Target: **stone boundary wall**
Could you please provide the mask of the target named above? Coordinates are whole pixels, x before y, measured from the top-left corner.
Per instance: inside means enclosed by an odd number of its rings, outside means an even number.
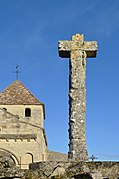
[[[48,150],[47,153],[47,161],[67,161],[68,159],[68,155],[66,154],[61,153]]]
[[[11,179],[15,178],[30,179],[119,179],[119,162],[59,162],[51,161],[49,162],[39,162],[30,164],[30,169],[28,170],[22,170],[18,167],[15,166],[11,163],[8,164],[10,165],[6,165],[6,163],[2,162],[0,162],[0,179],[11,178]]]
[[[41,163],[36,163],[30,164],[30,170],[34,171],[38,173],[38,178],[45,178],[43,179],[51,178],[57,175],[62,176],[61,178],[68,179],[80,179],[81,177],[87,179],[91,178],[94,179],[119,179],[119,162],[76,162],[39,162]],[[87,177],[84,176],[88,175],[87,176]]]

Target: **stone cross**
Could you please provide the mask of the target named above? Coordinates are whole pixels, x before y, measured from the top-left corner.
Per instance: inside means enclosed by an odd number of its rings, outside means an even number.
[[[69,141],[70,139],[69,146],[69,151],[68,156],[69,160],[76,161],[88,161],[88,155],[86,147],[86,88],[85,84],[86,74],[86,58],[89,57],[96,57],[97,47],[97,42],[93,41],[92,42],[88,42],[84,41],[83,34],[77,34],[73,36],[71,41],[66,40],[62,41],[59,41],[59,56],[65,58],[70,58],[70,65],[69,86]]]

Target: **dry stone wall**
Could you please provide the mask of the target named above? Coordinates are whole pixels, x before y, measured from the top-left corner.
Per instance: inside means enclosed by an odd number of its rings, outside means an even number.
[[[119,179],[119,162],[43,162],[41,163],[35,163],[30,165],[30,171],[31,171],[38,175],[37,176],[38,178],[42,178],[47,179],[47,178],[62,179],[96,179]]]
[[[17,167],[8,159],[8,163],[4,163],[6,162],[0,160],[0,178],[13,178],[32,179],[119,179],[119,162],[69,162],[50,162],[42,162],[30,164],[30,169],[28,170],[24,170]]]

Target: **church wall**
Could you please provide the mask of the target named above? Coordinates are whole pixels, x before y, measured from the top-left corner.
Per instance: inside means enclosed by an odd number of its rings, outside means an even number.
[[[41,134],[41,141],[42,155],[42,161],[47,161],[47,142],[43,133],[39,133]],[[39,137],[40,139],[40,134]]]
[[[0,145],[3,149],[7,150],[15,155],[19,161],[19,165],[22,165],[22,168],[28,168],[29,160],[30,159],[27,154],[31,155],[33,157],[33,161],[30,162],[35,162],[42,161],[42,147],[40,143],[39,142],[32,139],[26,140],[28,139],[23,139],[22,141],[19,139],[16,140],[16,141],[12,139],[8,140],[3,139],[1,140],[0,141]]]
[[[5,108],[7,109],[7,113],[5,110],[1,109],[0,112],[0,147],[11,152],[18,158],[20,165],[21,163],[21,168],[28,168],[28,164],[32,162],[45,161],[47,157],[46,156],[47,149],[46,142],[44,134],[43,124],[44,120],[43,107],[42,105],[0,105],[0,108]],[[24,117],[25,109],[26,108],[30,108],[31,110],[31,117]],[[19,115],[19,118],[16,116],[15,115]]]
[[[12,114],[20,116],[18,117],[21,118],[27,122],[29,122],[29,121],[34,123],[35,124],[41,126],[39,127],[43,127],[44,117],[43,110],[43,106],[41,105],[0,105],[0,108],[6,108],[8,112],[12,113]],[[25,108],[30,108],[31,110],[31,117],[25,117]]]
[[[0,134],[18,134],[22,133],[23,134],[37,134],[39,130],[41,134],[43,131],[43,121],[44,121],[43,117],[42,106],[37,105],[39,106],[38,107],[35,105],[33,106],[28,105],[24,107],[24,105],[14,106],[16,105],[0,105]],[[25,108],[29,107],[30,106],[31,110],[31,117],[22,117],[24,116],[24,112],[23,112]],[[7,113],[4,109],[3,111],[2,108],[6,108],[7,109]],[[19,114],[19,117],[15,116],[15,115]],[[18,109],[19,113],[17,113],[17,111]],[[41,111],[39,112],[37,112],[37,111]],[[35,114],[35,110],[36,112]],[[40,138],[39,139],[40,141]]]
[[[29,161],[29,157],[27,158],[28,155],[25,154],[29,154],[33,157],[33,161],[31,162],[46,161],[47,157],[46,155],[47,151],[47,149],[43,134],[44,133],[38,132],[37,137],[36,139],[29,139],[31,138],[27,139],[10,139],[8,138],[4,139],[0,139],[0,144],[1,148],[7,150],[15,155],[19,161],[19,165],[22,165],[22,168],[28,168]],[[23,161],[22,156],[24,159]],[[22,161],[21,160],[22,158]]]

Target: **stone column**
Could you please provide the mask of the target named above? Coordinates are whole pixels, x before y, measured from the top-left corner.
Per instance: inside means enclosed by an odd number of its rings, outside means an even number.
[[[86,89],[85,85],[86,71],[86,55],[85,51],[73,51],[74,52],[71,52],[70,66],[70,70],[69,93],[69,137],[70,141],[69,146],[69,159],[77,160],[81,160],[83,161],[88,160],[88,156],[86,148],[86,131],[85,133],[86,125]]]

